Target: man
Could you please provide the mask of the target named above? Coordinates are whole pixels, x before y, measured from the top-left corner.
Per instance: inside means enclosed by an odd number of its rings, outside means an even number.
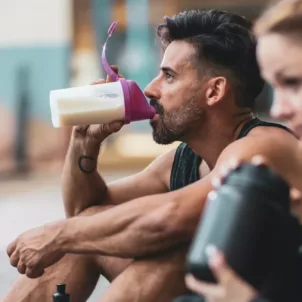
[[[253,104],[263,85],[255,58],[255,41],[249,29],[250,23],[238,15],[215,11],[192,11],[181,13],[172,18],[166,18],[165,23],[158,28],[158,34],[165,51],[159,74],[146,88],[145,93],[158,113],[151,122],[154,140],[163,145],[178,140],[184,142],[175,150],[170,151],[156,159],[143,172],[107,185],[95,169],[101,142],[113,132],[118,131],[122,124],[116,123],[94,127],[79,127],[74,129],[64,169],[62,182],[64,203],[67,219],[26,232],[17,238],[8,248],[11,264],[17,267],[20,273],[36,279],[20,278],[11,289],[4,301],[40,301],[49,299],[56,283],[65,282],[74,301],[86,301],[101,274],[113,282],[100,301],[118,302],[123,301],[166,302],[186,292],[184,281],[184,262],[186,251],[196,227],[207,196],[212,189],[211,179],[216,175],[220,165],[232,156],[248,160],[255,154],[261,153],[266,155],[274,165],[285,165],[292,168],[296,155],[296,138],[290,133],[274,125],[262,123],[251,115]],[[290,155],[290,160],[281,162]]]

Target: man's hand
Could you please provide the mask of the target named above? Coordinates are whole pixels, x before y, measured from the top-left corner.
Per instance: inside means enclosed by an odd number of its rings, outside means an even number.
[[[92,145],[100,145],[104,139],[105,140],[110,134],[117,132],[121,129],[123,125],[123,121],[117,121],[107,124],[94,125],[78,126],[74,127],[73,131],[74,137],[78,140],[84,141],[86,143],[92,143]],[[109,76],[108,75],[106,80],[102,79],[92,83],[92,85],[94,85],[112,82]],[[116,66],[111,66],[112,69],[118,74],[118,67]],[[121,78],[124,78],[123,75],[118,75],[120,79]]]
[[[250,302],[257,294],[255,289],[239,277],[225,262],[225,260],[222,254],[216,250],[213,249],[213,252],[210,258],[210,266],[218,281],[218,284],[211,284],[197,280],[191,275],[186,276],[186,285],[193,291],[202,296],[205,296],[207,302]]]
[[[64,225],[64,221],[56,223],[50,224],[30,230],[22,234],[8,246],[7,253],[10,258],[11,265],[17,268],[20,274],[26,274],[27,277],[32,278],[40,277],[44,273],[44,269],[59,261],[64,255],[60,248],[59,236]]]
[[[97,171],[98,160],[101,144],[109,135],[120,130],[124,123],[124,121],[118,121],[108,124],[94,125],[90,125],[73,127],[70,143],[66,157],[62,174],[62,189],[65,212],[67,217],[72,217],[77,215],[87,208],[106,202],[108,195],[108,189],[106,183]],[[100,80],[91,84],[100,84],[112,81],[109,77],[105,80]],[[111,67],[117,73],[118,71],[117,67]],[[119,77],[123,77],[121,74]]]

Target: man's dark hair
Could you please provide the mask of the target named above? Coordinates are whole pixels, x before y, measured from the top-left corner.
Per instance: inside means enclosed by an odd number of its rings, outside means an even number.
[[[164,48],[173,41],[178,40],[183,40],[192,44],[195,48],[198,61],[203,63],[209,68],[204,72],[210,72],[210,75],[223,75],[227,77],[233,85],[236,96],[236,102],[239,107],[253,107],[256,98],[263,89],[264,81],[262,80],[256,58],[256,41],[251,30],[251,22],[245,18],[237,14],[216,10],[191,10],[180,13],[173,17],[165,17],[165,22],[158,27],[157,34],[161,41]]]

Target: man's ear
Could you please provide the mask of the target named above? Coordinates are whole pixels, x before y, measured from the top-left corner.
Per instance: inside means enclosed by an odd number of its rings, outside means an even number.
[[[207,83],[206,95],[207,103],[208,106],[212,106],[216,104],[221,100],[222,100],[225,95],[226,95],[227,89],[227,79],[224,77],[214,77],[216,78],[211,78]]]

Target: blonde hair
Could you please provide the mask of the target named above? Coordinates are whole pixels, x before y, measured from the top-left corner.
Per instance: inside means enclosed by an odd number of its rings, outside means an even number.
[[[302,0],[282,0],[276,4],[272,6],[268,9],[259,17],[254,26],[254,31],[257,36],[260,36],[267,33],[272,33],[291,34],[302,33]]]

